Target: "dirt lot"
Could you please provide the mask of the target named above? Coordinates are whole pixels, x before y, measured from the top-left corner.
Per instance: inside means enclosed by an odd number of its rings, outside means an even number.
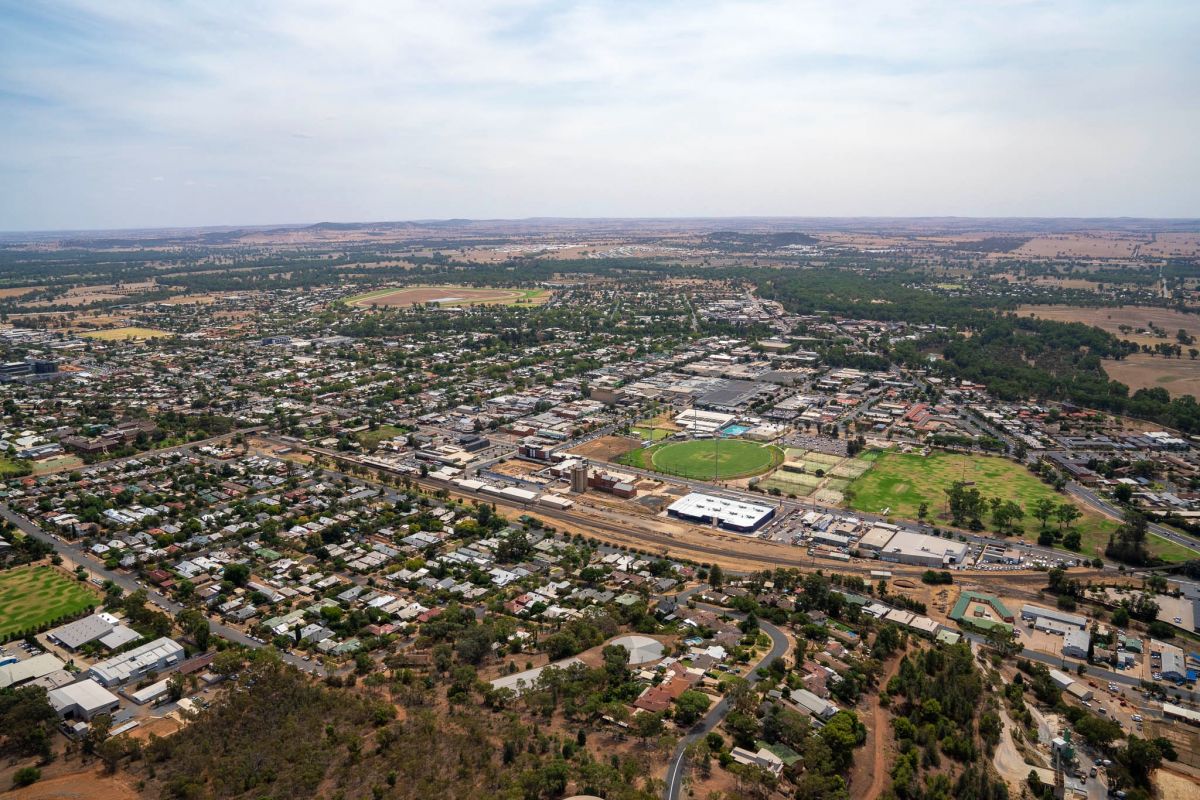
[[[122,775],[106,776],[98,769],[93,769],[89,766],[75,772],[57,775],[49,775],[31,786],[15,790],[9,789],[12,780],[5,775],[5,797],[14,800],[136,800],[140,795],[129,782],[128,778]],[[56,771],[58,766],[81,769],[77,760],[65,765],[51,765],[50,769],[42,772]]]
[[[479,304],[515,303],[522,302],[533,303],[542,302],[544,293],[530,294],[524,290],[516,289],[485,289],[451,286],[421,287],[400,288],[369,293],[349,301],[352,305],[375,307],[405,307],[433,302],[448,306]]]
[[[568,451],[573,455],[579,456],[590,459],[605,461],[614,461],[625,453],[638,448],[640,444],[635,440],[630,438],[613,436],[606,436],[591,441],[576,447]]]
[[[1180,359],[1157,357],[1146,354],[1134,354],[1120,361],[1106,360],[1102,364],[1110,377],[1129,386],[1131,392],[1141,388],[1163,387],[1173,396],[1188,394],[1200,397],[1200,360],[1191,360],[1186,355]]]

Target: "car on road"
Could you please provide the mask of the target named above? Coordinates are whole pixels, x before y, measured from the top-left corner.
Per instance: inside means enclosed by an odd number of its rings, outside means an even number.
[[[1142,715],[1138,714],[1134,714],[1131,718],[1134,722],[1138,722],[1139,723],[1143,721],[1143,719]]]

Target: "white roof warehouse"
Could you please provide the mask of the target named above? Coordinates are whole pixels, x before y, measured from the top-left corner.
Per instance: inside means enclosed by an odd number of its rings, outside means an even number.
[[[715,524],[722,528],[743,532],[755,531],[775,515],[775,507],[757,505],[701,493],[690,493],[671,504],[667,509],[668,515],[684,520],[709,524]]]
[[[151,672],[156,672],[181,662],[185,649],[171,638],[163,637],[107,660],[95,664],[88,671],[89,676],[104,686],[108,687],[122,684],[132,679],[139,678]]]

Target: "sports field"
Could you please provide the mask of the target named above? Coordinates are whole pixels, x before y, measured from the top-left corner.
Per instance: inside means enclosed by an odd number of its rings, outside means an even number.
[[[173,335],[166,331],[142,327],[132,326],[100,330],[84,333],[83,337],[100,340],[117,340],[148,339],[168,337]]]
[[[0,641],[7,639],[11,634],[36,627],[68,615],[75,614],[98,604],[99,600],[85,584],[67,577],[53,568],[44,566],[24,566],[0,572]]]
[[[1031,515],[1034,505],[1040,498],[1048,498],[1056,504],[1071,501],[1071,497],[1056,492],[1022,465],[997,456],[956,454],[935,452],[927,457],[916,454],[886,452],[879,455],[871,468],[849,485],[850,508],[864,512],[882,513],[886,508],[888,515],[899,519],[916,520],[921,502],[927,503],[929,520],[935,523],[949,521],[946,489],[959,480],[968,482],[986,498],[996,497],[1018,503],[1025,510],[1025,517],[1014,534],[1032,540],[1037,538],[1042,523]],[[1083,515],[1072,527],[1082,535],[1081,553],[1089,557],[1102,556],[1110,534],[1116,529],[1118,522],[1079,505]],[[1151,551],[1168,561],[1187,560],[1188,551],[1156,536],[1149,536],[1148,543]],[[1057,530],[1057,523],[1051,517],[1047,527]]]
[[[784,458],[779,448],[739,439],[713,439],[659,444],[649,448],[631,451],[620,458],[621,463],[687,478],[725,480],[757,475],[778,465]]]
[[[457,286],[414,286],[381,289],[349,297],[344,300],[348,305],[363,307],[407,307],[430,303],[448,307],[455,307],[471,305],[537,305],[549,298],[549,291],[541,289],[484,288]]]

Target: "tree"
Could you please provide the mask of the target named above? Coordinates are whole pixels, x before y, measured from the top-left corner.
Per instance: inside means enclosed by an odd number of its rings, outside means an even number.
[[[867,731],[854,712],[842,710],[834,714],[820,731],[821,738],[828,745],[836,770],[841,773],[848,769],[853,759],[853,749],[865,742]]]
[[[167,696],[170,701],[176,702],[182,698],[185,687],[183,674],[175,671],[168,679],[167,686],[168,692]]]
[[[633,734],[644,742],[651,738],[661,735],[664,729],[663,718],[661,714],[655,714],[643,712],[634,715],[632,723]]]
[[[682,728],[689,728],[698,720],[709,707],[710,703],[709,697],[702,692],[690,689],[683,692],[675,701],[674,719]]]
[[[719,565],[713,564],[709,570],[709,584],[715,589],[719,589],[723,582],[724,576],[723,571]]]
[[[202,652],[207,651],[210,638],[210,631],[209,622],[202,612],[195,609],[184,609],[177,615],[177,622],[184,633],[190,636]]]
[[[34,766],[28,766],[17,770],[13,775],[13,787],[18,788],[28,786],[38,781],[41,777],[41,770]]]
[[[1082,516],[1082,512],[1072,502],[1064,502],[1059,504],[1055,510],[1054,515],[1056,519],[1059,523],[1060,529],[1064,526],[1069,526]]]
[[[250,568],[247,564],[241,563],[228,563],[223,570],[223,578],[238,587],[244,587],[248,582],[250,575]]]
[[[242,654],[239,650],[230,648],[222,651],[217,654],[214,659],[211,666],[212,671],[216,674],[228,677],[240,671],[244,664],[244,658]]]
[[[1035,518],[1039,520],[1043,529],[1046,528],[1049,519],[1055,512],[1056,506],[1055,501],[1050,497],[1045,496],[1038,498],[1033,505],[1032,514]]]
[[[0,755],[25,757],[36,756],[46,758],[50,757],[52,735],[58,720],[57,714],[48,702],[45,689],[37,686],[24,686],[13,690],[0,691]]]

